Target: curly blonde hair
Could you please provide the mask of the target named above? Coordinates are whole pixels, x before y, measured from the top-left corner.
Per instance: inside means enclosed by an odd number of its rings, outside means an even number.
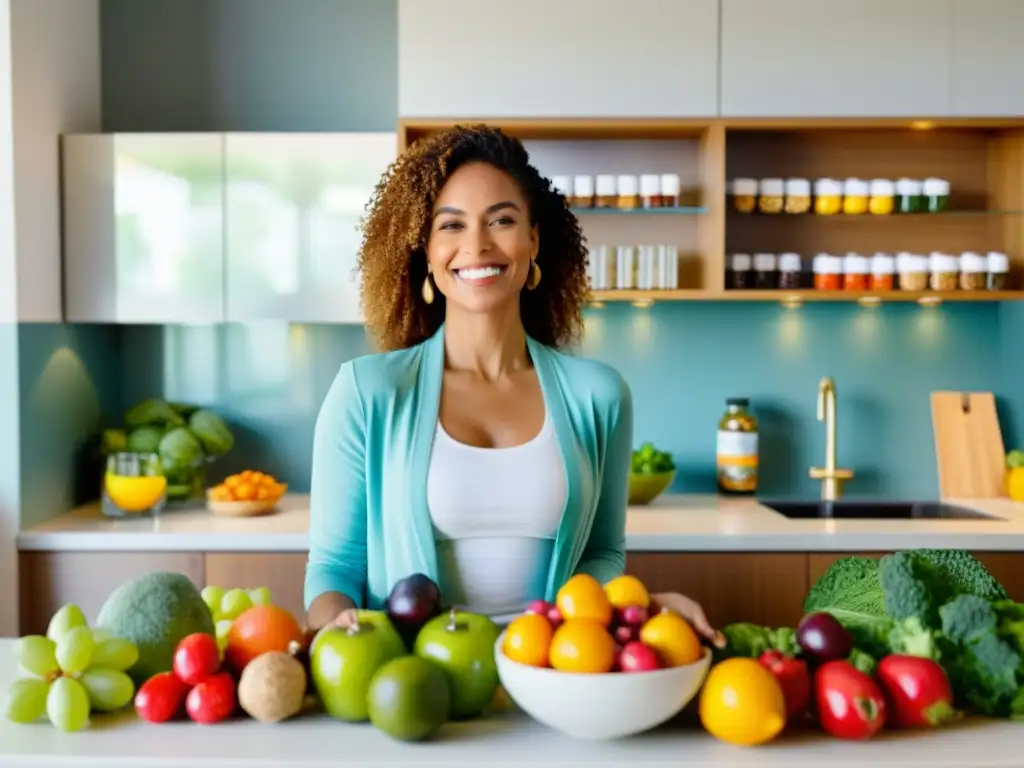
[[[536,262],[543,276],[535,290],[521,292],[521,316],[526,332],[544,345],[559,347],[574,343],[582,329],[582,309],[588,289],[586,272],[588,255],[581,229],[566,200],[531,163],[522,142],[491,126],[459,126],[417,141],[391,165],[379,181],[368,205],[356,270],[361,274],[362,307],[368,331],[384,351],[410,347],[434,335],[445,318],[445,297],[438,292],[432,305],[423,301],[420,290],[427,275],[426,249],[436,197],[453,172],[466,162],[485,162],[509,174],[518,184],[528,204],[531,224],[537,224],[539,241]]]

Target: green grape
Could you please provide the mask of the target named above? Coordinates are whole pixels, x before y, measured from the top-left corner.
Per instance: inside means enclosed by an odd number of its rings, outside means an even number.
[[[215,628],[215,634],[218,646],[222,652],[227,647],[229,634],[232,626],[232,621],[228,620],[221,620],[216,623]]]
[[[239,616],[252,606],[252,602],[247,592],[244,590],[235,588],[227,591],[224,595],[221,605],[221,618],[233,620]]]
[[[90,707],[89,698],[85,688],[78,680],[66,677],[60,677],[50,686],[46,701],[46,713],[51,723],[60,730],[70,732],[81,730],[89,721]]]
[[[139,653],[135,644],[127,639],[115,637],[109,637],[94,644],[91,657],[88,667],[90,670],[99,668],[118,671],[124,671],[135,664],[139,657]]]
[[[76,674],[82,672],[89,666],[94,646],[92,631],[87,626],[78,626],[67,631],[56,641],[56,659],[62,671],[69,674]]]
[[[86,619],[81,609],[76,604],[67,604],[63,606],[52,616],[48,626],[46,636],[56,642],[60,636],[72,628],[88,625]]]
[[[22,678],[15,681],[9,689],[5,705],[5,716],[12,722],[22,724],[34,722],[46,712],[47,696],[50,685],[48,681],[37,678]]]
[[[60,671],[55,652],[56,647],[54,641],[42,635],[31,635],[20,638],[17,642],[18,663],[27,671],[40,677],[44,677]]]
[[[259,587],[249,591],[249,595],[251,602],[255,605],[270,605],[272,602],[272,597],[269,588],[265,587]]]
[[[125,672],[109,669],[89,669],[78,679],[88,694],[91,709],[104,712],[111,712],[122,708],[132,701],[135,691],[132,679]]]
[[[220,615],[221,611],[221,607],[225,592],[223,588],[217,586],[209,585],[202,589],[201,594],[204,601],[210,610],[215,621]]]

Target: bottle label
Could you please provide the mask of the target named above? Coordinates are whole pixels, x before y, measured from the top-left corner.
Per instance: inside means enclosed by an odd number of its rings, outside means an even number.
[[[756,490],[758,481],[758,433],[719,431],[717,437],[716,463],[718,483],[723,490],[737,492],[752,492]]]

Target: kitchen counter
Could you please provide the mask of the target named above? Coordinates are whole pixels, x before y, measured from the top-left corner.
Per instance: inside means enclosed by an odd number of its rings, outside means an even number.
[[[961,548],[980,551],[1024,551],[1024,504],[1003,500],[950,500],[1005,519],[932,521],[918,520],[802,520],[786,518],[754,500],[723,498],[711,495],[665,495],[649,506],[630,507],[627,520],[627,549],[632,552],[832,552],[889,550],[914,547]],[[20,551],[135,551],[308,552],[308,496],[292,493],[282,500],[279,513],[265,517],[242,519],[218,518],[201,508],[169,511],[156,518],[109,519],[102,516],[97,505],[85,506],[19,533],[16,541]]]
[[[206,727],[186,721],[156,725],[139,720],[131,710],[96,719],[91,727],[77,733],[63,734],[44,721],[22,726],[0,719],[0,766],[89,766],[93,768],[203,768],[207,766],[272,767],[419,765],[423,766],[486,765],[495,768],[510,766],[620,766],[628,763],[655,765],[738,766],[901,766],[1019,766],[1020,741],[1024,725],[999,721],[972,720],[941,731],[910,733],[887,733],[867,743],[845,743],[816,732],[786,737],[762,748],[744,749],[718,742],[697,727],[672,723],[640,736],[609,742],[580,741],[554,732],[514,710],[469,722],[446,725],[434,742],[407,744],[395,742],[368,725],[350,725],[316,714],[269,726],[243,717]],[[0,639],[0,685],[4,694],[15,677],[11,639]]]

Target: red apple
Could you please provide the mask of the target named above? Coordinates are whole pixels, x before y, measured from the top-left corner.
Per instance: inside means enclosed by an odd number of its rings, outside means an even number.
[[[613,635],[615,640],[619,645],[624,646],[639,639],[640,627],[625,624],[621,624],[615,628]]]
[[[620,610],[620,620],[622,624],[635,627],[640,627],[648,620],[648,612],[645,607],[638,605],[627,605]]]
[[[653,649],[641,642],[635,641],[625,645],[619,655],[619,665],[622,672],[641,672],[657,670],[660,666],[657,655]]]

